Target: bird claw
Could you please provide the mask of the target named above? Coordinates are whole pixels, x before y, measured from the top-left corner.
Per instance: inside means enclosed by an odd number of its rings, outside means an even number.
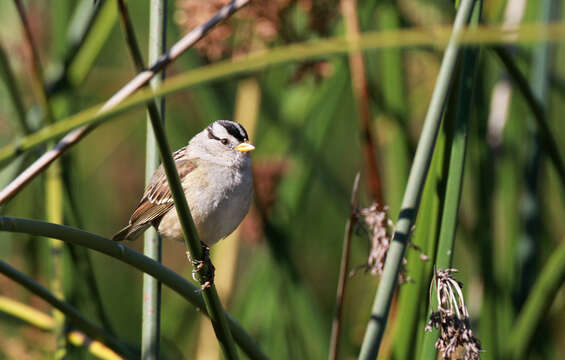
[[[193,259],[188,251],[186,253],[188,261],[193,265],[192,276],[195,281],[199,281],[196,276],[200,271],[208,265],[207,268],[209,269],[208,274],[202,274],[201,279],[206,281],[201,285],[201,290],[208,288],[213,284],[215,272],[215,268],[210,260],[209,254],[210,248],[202,243],[203,255],[203,260]]]

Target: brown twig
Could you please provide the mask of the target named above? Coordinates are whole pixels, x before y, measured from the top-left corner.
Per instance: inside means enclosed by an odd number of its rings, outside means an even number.
[[[148,83],[150,79],[163,69],[174,61],[203,37],[216,25],[229,17],[238,10],[248,4],[251,0],[234,0],[229,4],[221,8],[210,20],[191,31],[170,48],[170,50],[162,56],[148,69],[140,73],[117,92],[105,103],[99,111],[99,113],[103,113],[114,107],[142,87]],[[25,185],[46,168],[72,146],[79,141],[96,127],[96,125],[86,125],[74,130],[70,132],[53,148],[44,154],[39,158],[7,186],[0,193],[0,204],[15,196]]]
[[[357,173],[353,185],[351,198],[350,217],[346,225],[343,247],[340,269],[337,291],[336,302],[336,306],[332,328],[329,358],[331,360],[337,360],[339,353],[339,345],[341,330],[344,296],[346,288],[348,276],[349,258],[351,237],[357,218],[357,197],[359,186],[360,173]]]
[[[362,143],[365,160],[365,165],[367,173],[369,193],[372,199],[382,206],[383,200],[376,153],[378,149],[375,145],[375,141],[371,129],[371,116],[365,67],[362,51],[358,51],[349,52],[349,62],[351,74],[351,79],[353,91],[359,115],[360,126],[362,133]],[[346,28],[346,36],[354,44],[360,39],[360,27],[357,15],[357,11],[356,0],[341,0],[341,8]]]

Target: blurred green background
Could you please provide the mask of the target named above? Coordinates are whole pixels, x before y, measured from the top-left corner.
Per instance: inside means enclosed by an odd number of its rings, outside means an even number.
[[[347,55],[274,66],[250,74],[233,76],[187,89],[166,98],[166,128],[171,147],[177,149],[214,119],[235,119],[245,124],[257,149],[252,155],[259,208],[254,208],[234,236],[211,249],[217,270],[218,288],[226,308],[273,359],[318,359],[327,357],[344,228],[349,214],[349,198],[355,172],[362,170],[360,204],[369,206],[358,116]],[[483,343],[483,359],[498,359],[519,311],[545,263],[565,237],[564,191],[548,159],[539,150],[529,108],[516,90],[508,90],[508,109],[497,126],[492,117],[505,111],[505,101],[494,95],[498,88],[511,85],[499,60],[485,49],[480,56],[456,245],[453,265],[459,269],[475,334]],[[139,106],[100,126],[63,157],[64,199],[64,223],[108,238],[126,223],[144,189],[146,111]],[[57,119],[105,101],[135,74],[113,1],[105,1],[87,42],[92,48],[70,68],[63,67],[73,29],[70,22],[79,7],[94,6],[91,1],[24,1],[45,70]],[[372,123],[385,201],[395,222],[412,158],[441,60],[442,48],[416,47],[364,52]],[[345,34],[339,1],[287,0],[262,3],[257,1],[207,37],[200,47],[189,51],[167,69],[167,77],[253,51],[269,51],[277,46]],[[115,260],[89,250],[102,305],[118,337],[133,346],[139,345],[141,324],[141,273]],[[408,249],[407,270],[415,281],[402,285],[393,306],[381,352],[382,358],[418,358],[417,345],[427,317],[427,276],[417,277],[423,269],[416,251]],[[215,341],[205,345],[212,332],[203,316],[178,295],[163,287],[161,357],[173,359],[220,356]],[[392,1],[364,0],[357,4],[361,31],[446,25],[453,22],[454,9],[451,1],[412,0]],[[43,127],[29,76],[30,57],[12,1],[1,1],[0,6],[0,38],[16,77],[31,128]],[[361,271],[350,279],[346,296],[340,359],[357,357],[379,279]],[[33,327],[0,312],[0,358],[48,358],[56,346],[53,334]],[[1,258],[46,285],[50,255],[47,241],[34,241],[25,235],[0,233]],[[561,289],[546,309],[543,321],[524,359],[559,359],[565,357],[565,295]],[[562,115],[565,111],[565,54],[562,42],[551,46],[546,98],[547,118],[562,151],[565,138]],[[222,1],[170,0],[168,11],[167,41],[170,46],[195,25],[207,19]],[[39,177],[0,210],[5,215],[45,220],[45,178]],[[65,298],[98,323],[93,303],[85,284],[85,277],[66,248],[64,280]],[[0,90],[0,145],[10,144],[20,135],[8,88],[2,83]],[[162,263],[190,279],[183,243],[164,242]],[[127,2],[142,50],[146,51],[149,9],[146,1]],[[6,278],[0,276],[0,294],[49,312],[51,308]],[[520,6],[519,1],[491,0],[483,4],[483,23],[504,24],[506,7]],[[367,261],[369,243],[363,231],[357,231],[352,244],[351,266],[363,265]],[[532,74],[535,45],[517,46],[511,50],[527,77]],[[413,328],[403,331],[403,291],[421,295],[405,300],[420,309]],[[438,233],[417,234],[435,221],[425,200],[416,223],[415,242]],[[540,2],[526,1],[521,23],[540,22]],[[18,158],[27,165],[47,148],[43,146]],[[434,198],[444,185],[440,171],[435,187],[424,190]],[[565,7],[557,5],[551,21],[562,21]],[[90,357],[79,348],[70,348],[68,356]],[[527,222],[524,211],[534,207],[533,223]],[[3,171],[2,186],[16,173]],[[126,244],[142,252],[142,240]],[[55,83],[74,69],[79,75]],[[404,341],[412,342],[407,351]]]

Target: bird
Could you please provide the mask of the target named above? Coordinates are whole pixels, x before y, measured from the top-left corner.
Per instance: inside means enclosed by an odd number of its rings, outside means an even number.
[[[241,222],[249,210],[253,196],[253,179],[251,168],[250,152],[256,148],[249,142],[247,131],[240,123],[227,120],[217,120],[209,125],[190,140],[187,145],[174,152],[173,157],[198,235],[205,250],[233,232]],[[113,241],[134,240],[152,225],[165,240],[185,241],[163,167],[161,164],[154,173],[127,225],[112,237]]]

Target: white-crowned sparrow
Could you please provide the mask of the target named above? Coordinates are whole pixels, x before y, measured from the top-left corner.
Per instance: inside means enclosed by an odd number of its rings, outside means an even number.
[[[248,212],[253,195],[253,183],[249,152],[255,148],[250,144],[246,130],[238,123],[225,120],[218,120],[193,137],[186,146],[176,151],[173,155],[189,207],[201,241],[207,246],[211,246],[234,231]],[[183,241],[184,237],[162,164],[155,172],[127,226],[113,236],[113,240],[133,240],[149,227],[154,226],[163,238]]]

